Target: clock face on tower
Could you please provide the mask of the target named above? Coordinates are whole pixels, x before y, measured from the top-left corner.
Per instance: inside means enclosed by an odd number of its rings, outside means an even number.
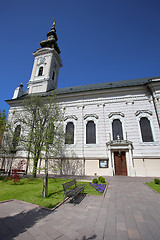
[[[40,64],[44,63],[45,61],[45,57],[41,57],[40,60]]]

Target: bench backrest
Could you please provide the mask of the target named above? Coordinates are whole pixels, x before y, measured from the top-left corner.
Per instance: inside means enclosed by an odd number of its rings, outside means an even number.
[[[76,188],[76,179],[74,179],[66,183],[62,184],[65,191],[74,185],[75,185]]]

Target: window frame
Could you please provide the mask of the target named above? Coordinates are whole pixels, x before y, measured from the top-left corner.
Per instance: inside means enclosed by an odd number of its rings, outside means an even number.
[[[147,145],[154,144],[156,141],[154,130],[153,126],[152,113],[145,111],[143,112],[141,111],[137,116],[138,130],[139,130],[140,142],[143,144]],[[141,129],[140,122],[141,118],[147,118],[149,120],[150,124],[151,131],[152,133],[153,141],[151,142],[147,142],[143,141]]]
[[[84,118],[84,145],[88,147],[93,146],[94,148],[96,144],[97,146],[98,142],[98,121],[99,117],[97,115],[93,114],[86,114],[88,115],[84,115],[83,120]],[[93,121],[95,125],[96,129],[96,143],[89,143],[91,144],[86,143],[86,126],[89,121]]]
[[[120,135],[116,135],[120,137],[120,140],[124,140],[124,134],[123,134],[123,126],[122,126],[122,122],[120,121],[120,119],[117,118],[117,119],[115,119],[112,121],[112,138],[113,138],[113,141],[118,140],[118,138],[116,138],[114,139],[114,136],[115,134],[114,134],[115,129],[114,129],[113,123],[114,123],[114,121],[118,121],[120,123],[120,127],[122,128],[120,130],[121,130],[121,134]],[[122,135],[122,138],[121,138]],[[119,130],[119,129],[118,129]]]
[[[109,168],[109,159],[99,159],[99,168],[104,169]],[[104,161],[102,162],[107,161],[107,163],[105,167],[102,167],[101,162]]]
[[[20,138],[22,132],[22,128],[21,124],[17,124],[14,129],[13,137],[12,141],[12,145],[15,151],[17,151],[16,148],[18,147],[19,143],[19,139],[17,138]],[[17,131],[18,128],[18,132]],[[18,133],[18,135],[16,134]]]
[[[88,145],[88,144],[96,144],[96,125],[95,122],[92,120],[87,121],[87,123],[86,123],[86,136],[85,137],[86,137],[86,143]],[[92,122],[94,125],[93,126],[94,126],[94,134],[95,134],[94,139],[93,140],[95,140],[93,142],[91,141],[91,142],[88,142],[88,139],[87,139],[87,125]],[[95,141],[95,142],[94,142]]]
[[[112,124],[114,120],[119,120],[121,122],[122,126],[122,131],[123,141],[125,138],[125,134],[124,119],[125,115],[123,113],[119,112],[119,113],[116,112],[114,113],[115,112],[111,113],[108,115],[110,124],[110,132],[111,140],[113,140],[113,135]]]
[[[54,69],[52,72],[52,80],[55,81],[56,73],[56,71]]]
[[[70,146],[76,145],[77,139],[77,135],[76,137],[77,133],[77,124],[78,118],[74,115],[65,114],[64,119],[64,133],[66,131],[66,127],[69,122],[72,122],[74,125],[74,144],[65,144],[65,140],[64,143],[64,144],[69,146],[72,145]]]
[[[141,132],[142,141],[145,142],[154,142],[153,135],[151,127],[150,120],[146,117],[141,117],[139,122],[140,126]],[[150,135],[146,136],[145,134],[145,131],[146,129],[149,133],[150,131]],[[144,126],[144,123],[146,124],[147,123],[148,127],[147,125],[147,129],[146,128],[146,126]],[[147,122],[143,122],[142,121],[144,120]],[[151,140],[153,141],[148,141]]]
[[[65,139],[65,144],[70,145],[76,144],[75,143],[75,126],[73,122],[74,121],[68,121],[67,123],[66,121],[65,130],[65,134],[67,134],[67,125],[71,123],[73,124],[73,142],[69,143],[70,142],[66,142],[66,141],[67,140],[65,135]]]
[[[38,77],[45,75],[43,74],[44,72],[44,67],[42,66],[40,66],[38,70]],[[40,69],[42,69],[42,73],[40,75]]]

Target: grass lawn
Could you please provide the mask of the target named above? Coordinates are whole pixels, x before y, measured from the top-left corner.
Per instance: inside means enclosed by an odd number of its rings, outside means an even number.
[[[160,185],[158,184],[153,183],[155,182],[146,182],[146,184],[152,188],[159,193],[160,193]]]
[[[8,200],[13,199],[17,199],[36,204],[42,206],[50,208],[52,208],[62,201],[63,199],[63,189],[62,184],[70,180],[56,179],[49,179],[48,190],[48,197],[46,198],[42,198],[43,179],[38,178],[34,179],[27,178],[25,179],[21,179],[20,183],[18,184],[14,184],[12,180],[8,180],[7,178],[0,177],[0,201]],[[94,195],[102,195],[101,193],[97,192],[94,188],[89,185],[89,182],[79,182],[79,183],[84,185],[85,189],[84,188],[84,193]]]

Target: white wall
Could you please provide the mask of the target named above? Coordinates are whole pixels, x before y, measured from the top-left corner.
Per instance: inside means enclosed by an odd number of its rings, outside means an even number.
[[[105,142],[111,141],[110,136],[112,136],[111,121],[109,114],[114,113],[123,113],[123,125],[124,139],[126,139],[126,132],[127,134],[127,139],[132,142],[133,146],[132,154],[133,154],[136,176],[152,176],[159,173],[159,160],[146,160],[144,165],[143,159],[156,158],[160,157],[160,138],[159,129],[153,103],[144,86],[137,88],[139,87],[124,89],[113,89],[99,92],[97,91],[85,93],[69,94],[65,94],[57,97],[57,99],[64,111],[65,116],[69,118],[64,122],[64,126],[69,121],[73,121],[75,128],[75,139],[74,144],[66,145],[66,151],[65,153],[67,157],[71,157],[75,159],[91,159],[85,161],[85,173],[92,176],[95,172],[98,175],[111,175],[111,169],[99,169],[98,159],[104,158],[105,159],[109,157]],[[145,110],[151,112],[150,118],[151,118],[154,141],[153,143],[143,143],[142,141],[136,114],[137,111],[142,111]],[[96,125],[96,144],[86,144],[85,142],[86,138],[85,127],[86,122],[91,119],[95,121]],[[14,110],[18,107],[19,106],[15,106]],[[84,164],[80,164],[78,168]],[[87,114],[88,117],[84,119]],[[84,172],[81,169],[80,172]]]

